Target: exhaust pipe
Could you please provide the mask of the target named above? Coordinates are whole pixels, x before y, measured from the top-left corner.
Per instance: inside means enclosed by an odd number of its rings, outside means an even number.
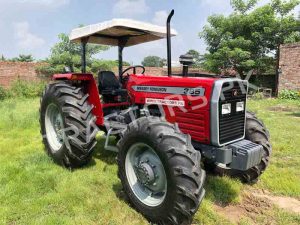
[[[174,10],[172,10],[169,15],[167,19],[167,60],[168,72],[168,76],[171,76],[172,72],[171,63],[171,33],[170,22],[174,14]]]

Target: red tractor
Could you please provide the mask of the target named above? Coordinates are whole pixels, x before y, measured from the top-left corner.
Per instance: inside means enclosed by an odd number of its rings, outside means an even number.
[[[46,151],[55,162],[68,168],[75,168],[85,165],[90,161],[96,142],[96,134],[101,130],[105,132],[106,141],[103,149],[118,152],[118,175],[131,204],[149,220],[158,224],[189,224],[206,193],[203,187],[206,173],[202,167],[240,179],[245,182],[255,182],[267,167],[271,151],[269,133],[263,123],[252,113],[246,111],[248,82],[243,80],[221,76],[189,73],[188,68],[194,61],[189,55],[180,56],[180,60],[183,65],[182,74],[174,74],[171,70],[171,37],[177,34],[170,27],[170,21],[174,13],[173,10],[167,19],[167,31],[162,27],[130,20],[118,19],[73,30],[70,36],[71,41],[82,43],[82,73],[73,73],[57,74],[53,76],[53,82],[46,87],[41,100],[40,116],[41,130]],[[122,71],[122,48],[167,37],[168,61],[168,76],[146,75],[144,66],[133,66]],[[92,74],[86,73],[86,43],[119,46],[119,77],[110,71],[99,71],[97,83]],[[115,147],[109,143],[109,139],[113,134],[119,141]]]

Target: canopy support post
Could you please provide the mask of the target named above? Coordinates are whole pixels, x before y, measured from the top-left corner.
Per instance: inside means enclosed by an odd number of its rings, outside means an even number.
[[[118,58],[119,64],[118,68],[119,72],[119,78],[120,82],[122,80],[123,64],[123,51],[124,47],[122,46],[118,46]]]
[[[81,71],[83,74],[86,73],[86,47],[88,42],[88,38],[82,38],[81,41],[82,53],[81,57],[82,65]]]
[[[122,80],[123,64],[123,50],[126,45],[127,41],[128,41],[129,37],[125,36],[125,37],[120,38],[118,42],[119,42],[118,47],[118,58],[119,64],[118,68],[119,72],[119,80],[122,84]]]

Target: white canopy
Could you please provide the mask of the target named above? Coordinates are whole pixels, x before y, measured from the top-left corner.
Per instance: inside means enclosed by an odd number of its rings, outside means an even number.
[[[132,20],[128,19],[113,19],[113,20],[74,29],[70,35],[70,40],[74,42],[80,42],[82,38],[88,38],[88,43],[101,44],[105,45],[118,46],[122,40],[122,45],[125,47],[136,45],[142,43],[153,41],[161,39],[166,38],[166,27],[151,24]],[[171,36],[176,36],[177,32],[173,29],[171,29]]]

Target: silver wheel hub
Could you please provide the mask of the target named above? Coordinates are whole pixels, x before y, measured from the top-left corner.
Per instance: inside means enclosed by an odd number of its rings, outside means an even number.
[[[142,202],[148,206],[152,206],[152,207],[160,205],[163,201],[166,195],[167,189],[167,180],[164,168],[162,163],[159,157],[151,147],[143,143],[138,143],[131,146],[127,153],[125,163],[125,167],[127,179],[131,189],[137,198]]]
[[[141,162],[137,167],[136,165],[136,174],[138,179],[141,184],[146,185],[150,185],[154,183],[155,179],[155,172],[152,168],[152,166],[145,162]]]
[[[63,140],[62,129],[62,122],[60,117],[57,117],[55,123],[54,128],[55,126],[55,132],[56,130],[58,140],[62,141]]]
[[[45,124],[46,136],[49,144],[51,148],[54,152],[58,151],[62,146],[64,141],[64,128],[62,116],[59,110],[57,105],[53,104],[49,104],[47,107],[45,117]]]

